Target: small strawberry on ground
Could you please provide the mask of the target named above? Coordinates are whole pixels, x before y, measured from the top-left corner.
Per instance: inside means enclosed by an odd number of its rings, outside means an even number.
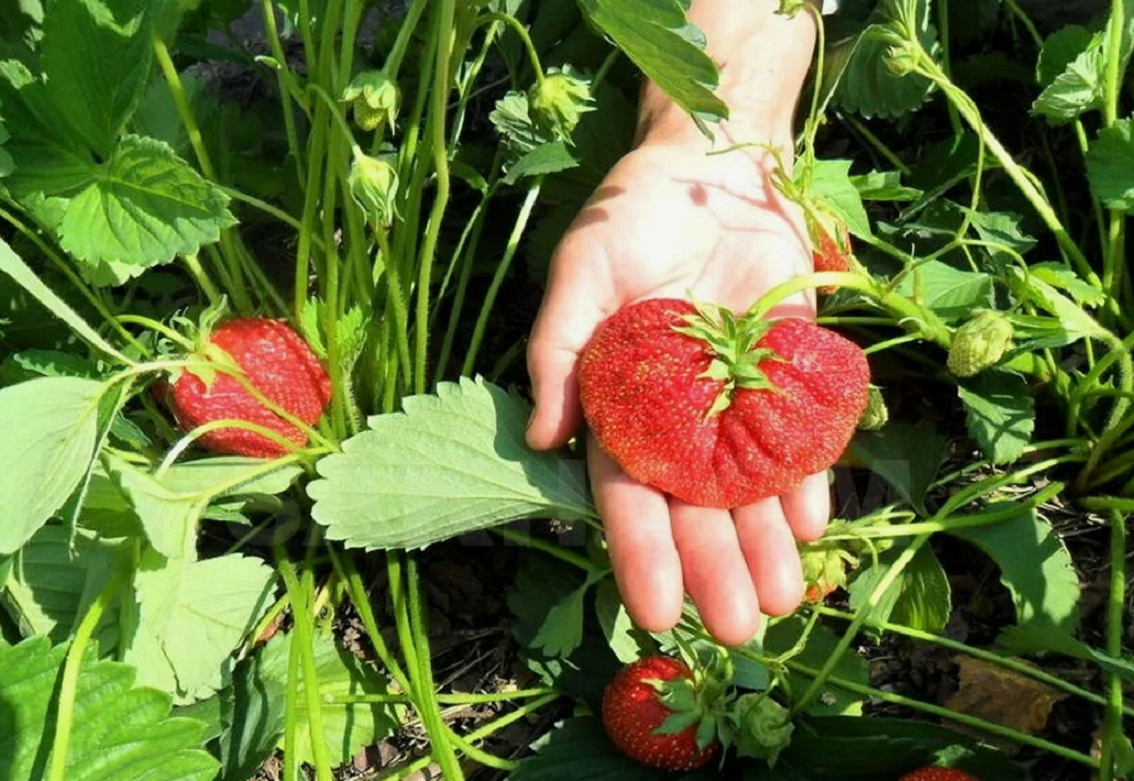
[[[158,386],[157,392],[170,406],[182,430],[188,432],[214,421],[237,420],[253,424],[274,432],[297,447],[304,447],[309,439],[306,433],[265,405],[225,368],[238,369],[248,383],[267,400],[309,427],[317,423],[331,399],[330,379],[312,350],[295,331],[280,321],[261,318],[232,319],[211,330],[206,324],[199,340],[198,355],[219,365],[215,371],[198,372],[183,370],[168,383]],[[205,433],[196,441],[205,449],[215,453],[267,458],[281,457],[291,450],[283,443],[248,429],[223,427]]]
[[[649,656],[641,659],[621,669],[605,690],[602,705],[602,718],[606,731],[618,749],[640,763],[666,771],[692,770],[706,765],[720,749],[712,717],[694,685],[694,674],[683,661],[667,656]]]
[[[597,329],[580,360],[580,391],[584,413],[600,445],[630,476],[694,505],[732,508],[784,493],[812,474],[827,469],[839,458],[854,432],[868,401],[869,367],[862,349],[839,334],[802,319],[763,320],[751,314],[738,316],[727,309],[675,299],[648,299],[620,310]]]
[[[934,766],[919,769],[903,776],[899,781],[980,781],[975,777],[957,769]]]

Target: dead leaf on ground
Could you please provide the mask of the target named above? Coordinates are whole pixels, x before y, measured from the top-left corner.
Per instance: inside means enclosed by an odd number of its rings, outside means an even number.
[[[1009,669],[971,657],[961,656],[957,659],[960,669],[959,690],[946,701],[945,706],[952,710],[1004,726],[1031,735],[1043,729],[1055,704],[1065,698],[1065,694],[1045,684]],[[1016,744],[1002,737],[992,741],[1006,749],[1019,748]],[[985,740],[993,737],[958,725],[963,731],[980,734]]]

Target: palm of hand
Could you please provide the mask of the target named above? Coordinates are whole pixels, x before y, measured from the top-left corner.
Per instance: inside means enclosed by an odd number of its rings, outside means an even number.
[[[620,308],[646,298],[691,296],[742,312],[773,286],[812,269],[800,216],[769,184],[770,159],[738,152],[709,158],[678,147],[642,147],[620,161],[565,236],[553,261],[547,295],[532,337],[528,356],[538,405],[528,436],[535,448],[561,445],[581,423],[574,363],[597,325]],[[641,626],[654,632],[670,628],[681,617],[683,589],[692,597],[707,628],[725,644],[745,642],[756,630],[760,612],[779,614],[795,609],[805,590],[794,540],[818,537],[827,521],[828,501],[825,475],[815,475],[790,494],[731,511],[690,506],[630,479],[591,439],[588,443],[588,459],[597,505],[604,520],[616,577],[630,613]],[[772,315],[812,316],[813,302],[801,297],[782,303]]]

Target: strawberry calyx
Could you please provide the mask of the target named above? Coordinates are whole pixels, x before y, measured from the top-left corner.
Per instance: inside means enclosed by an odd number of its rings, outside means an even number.
[[[739,317],[724,307],[692,301],[697,313],[681,317],[685,325],[673,327],[676,332],[702,341],[713,354],[713,358],[707,370],[700,377],[724,382],[724,386],[706,414],[710,418],[722,412],[730,406],[734,394],[738,389],[779,391],[761,368],[762,362],[783,359],[771,348],[755,347],[774,323],[750,314]]]

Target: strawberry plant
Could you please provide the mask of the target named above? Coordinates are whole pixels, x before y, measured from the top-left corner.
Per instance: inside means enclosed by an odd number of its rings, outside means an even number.
[[[405,4],[348,0],[26,0],[0,8],[0,779],[82,780],[407,778],[432,768],[444,778],[571,779],[1119,779],[1132,777],[1127,520],[1134,507],[1134,281],[1127,260],[1127,219],[1134,206],[1134,124],[1127,72],[1134,46],[1134,2],[1115,0],[1061,28],[1033,18],[1022,0],[844,0],[834,16],[803,0],[765,1],[767,25],[805,24],[818,38],[799,112],[782,145],[745,135],[727,70],[696,23],[700,4],[638,0],[412,0]],[[600,473],[607,460],[650,500],[717,508],[788,506],[794,488],[829,475],[835,519],[799,542],[797,609],[765,601],[758,632],[744,642],[721,644],[695,592],[720,573],[688,572],[675,626],[646,626],[628,582]],[[713,301],[675,287],[668,236],[645,248],[623,308],[577,297],[551,306],[601,312],[569,369],[588,432],[551,451],[529,447],[533,384],[521,365],[541,289],[561,290],[562,248],[614,214],[627,237],[640,214],[610,206],[635,166],[691,202],[705,231],[734,229]],[[766,250],[728,201],[751,154],[761,161],[762,197],[788,215],[806,266],[775,278],[753,302],[734,259]],[[659,94],[704,147],[690,179],[640,144]],[[1001,697],[977,697],[953,667],[976,659],[993,672]],[[461,610],[499,603],[471,632],[452,629]],[[1044,691],[1043,707],[1026,701],[1021,680]],[[505,563],[480,580],[470,574],[489,559]]]

